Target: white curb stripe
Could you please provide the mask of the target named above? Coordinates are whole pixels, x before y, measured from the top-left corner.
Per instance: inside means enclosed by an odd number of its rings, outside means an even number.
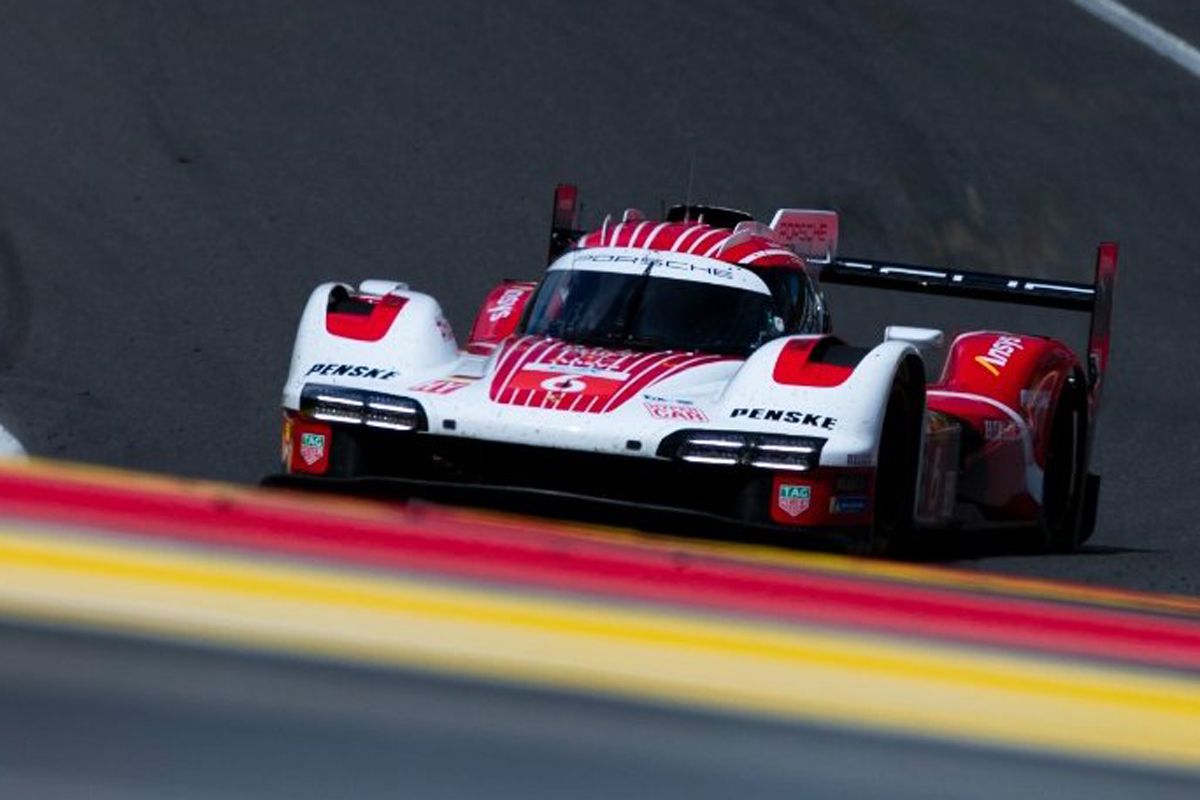
[[[1195,77],[1200,78],[1200,51],[1186,41],[1162,28],[1115,0],[1069,0],[1076,6],[1117,29],[1188,71]]]

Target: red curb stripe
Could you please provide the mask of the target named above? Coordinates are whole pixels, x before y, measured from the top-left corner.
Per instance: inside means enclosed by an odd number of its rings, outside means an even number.
[[[492,521],[464,522],[438,510],[402,511],[371,516],[336,512],[313,500],[285,500],[279,495],[246,491],[200,492],[130,488],[31,474],[10,474],[0,478],[0,511],[24,518],[132,533],[152,538],[234,546],[255,551],[327,559],[379,568],[396,568],[594,594],[934,638],[1124,660],[1189,669],[1200,669],[1200,623],[1178,619],[889,583],[698,557],[680,561],[677,554],[556,534],[548,523],[527,532]]]

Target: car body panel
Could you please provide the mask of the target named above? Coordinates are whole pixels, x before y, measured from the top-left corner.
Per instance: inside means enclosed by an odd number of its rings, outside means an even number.
[[[853,348],[831,335],[817,278],[841,281],[1083,309],[1100,299],[1100,289],[836,258],[837,215],[784,208],[769,227],[731,210],[694,206],[656,222],[633,210],[591,232],[569,230],[574,208],[557,194],[549,275],[589,272],[721,286],[770,298],[774,307],[804,310],[775,320],[777,333],[742,353],[576,341],[545,333],[526,333],[539,283],[507,279],[485,296],[465,344],[460,346],[435,299],[394,281],[323,284],[312,293],[303,313],[283,394],[284,430],[281,455],[285,473],[325,475],[345,466],[335,444],[343,438],[380,445],[370,470],[432,468],[445,480],[553,482],[583,494],[605,496],[623,477],[640,483],[631,494],[643,503],[669,494],[676,505],[701,507],[713,495],[755,509],[751,516],[779,528],[870,527],[886,410],[898,381],[924,374],[924,359],[941,345],[942,333],[933,329],[895,328],[871,347]],[[1068,346],[1045,337],[1007,331],[969,331],[952,340],[941,377],[913,389],[921,423],[913,519],[924,528],[965,527],[975,523],[1036,523],[1040,509],[1056,405],[1067,388],[1088,380],[1088,437],[1108,344],[1107,318],[1092,317],[1095,356],[1087,371]],[[362,409],[324,419],[305,405],[325,391],[325,401]],[[1111,304],[1114,247],[1104,275],[1104,302]],[[370,417],[370,408],[408,413],[402,425],[392,417]],[[705,223],[704,214],[730,220],[727,228]]]

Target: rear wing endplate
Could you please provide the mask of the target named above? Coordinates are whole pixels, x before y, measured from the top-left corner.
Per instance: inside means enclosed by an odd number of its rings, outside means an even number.
[[[820,267],[819,279],[822,283],[850,285],[1087,312],[1091,318],[1087,357],[1089,389],[1094,404],[1098,400],[1103,377],[1108,366],[1112,308],[1118,253],[1118,243],[1106,242],[1098,246],[1094,282],[1089,284],[949,269],[864,259],[835,258]]]
[[[1089,387],[1092,395],[1093,403],[1098,403],[1103,379],[1107,369],[1109,359],[1112,312],[1119,246],[1114,242],[1105,242],[1100,245],[1097,252],[1093,301],[1088,346]]]

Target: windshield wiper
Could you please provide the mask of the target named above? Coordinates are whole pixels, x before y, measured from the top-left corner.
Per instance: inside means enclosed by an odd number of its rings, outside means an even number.
[[[628,342],[632,340],[633,321],[640,315],[644,297],[651,278],[650,274],[654,266],[654,262],[652,259],[641,274],[637,283],[631,290],[627,296],[620,312],[615,321],[614,335],[624,342]]]

